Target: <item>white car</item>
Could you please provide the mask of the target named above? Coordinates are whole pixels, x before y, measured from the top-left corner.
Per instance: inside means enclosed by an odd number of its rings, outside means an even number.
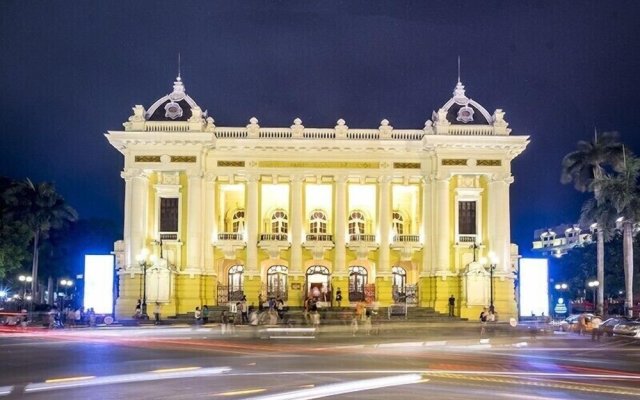
[[[640,320],[635,320],[633,321],[629,321],[623,322],[617,325],[613,328],[613,332],[614,336],[631,337],[636,339],[640,339]]]

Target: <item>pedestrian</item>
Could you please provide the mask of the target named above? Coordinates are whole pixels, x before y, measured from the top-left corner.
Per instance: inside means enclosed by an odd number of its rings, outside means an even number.
[[[318,311],[317,310],[313,312],[311,318],[312,319],[313,327],[317,330],[319,329],[320,323],[320,315]]]
[[[352,317],[351,324],[352,336],[356,336],[356,334],[358,330],[358,315],[357,311],[354,311],[354,313]]]
[[[242,313],[243,315],[242,308],[242,304],[241,302],[237,302],[236,305],[236,312],[234,316],[234,324],[237,325],[242,325]]]
[[[210,312],[207,305],[204,305],[203,307],[202,314],[203,320],[203,324],[207,324],[209,321],[209,316]]]
[[[484,307],[481,313],[479,318],[481,323],[481,329],[480,334],[482,338],[485,335],[486,331],[486,327],[487,321],[489,317],[489,314],[486,307]]]
[[[194,312],[195,326],[193,327],[197,328],[200,327],[202,320],[202,314],[200,308],[201,307],[196,307]]]
[[[310,320],[310,306],[311,298],[309,297],[307,297],[304,302],[303,317],[304,315],[305,323],[308,324],[309,324]]]
[[[586,330],[586,317],[584,314],[580,314],[579,318],[578,316],[577,330],[579,335],[583,335],[583,334]]]
[[[338,287],[335,298],[338,308],[341,308],[342,294],[341,289]]]
[[[88,317],[89,327],[95,327],[96,325],[96,316],[95,311],[93,307],[92,307],[87,311]]]
[[[142,300],[138,299],[135,309],[134,319],[140,319],[141,315],[141,301]]]
[[[79,308],[75,310],[74,315],[74,322],[75,326],[80,326],[82,319],[82,314],[80,308]]]
[[[285,307],[283,299],[279,298],[278,298],[276,302],[276,308],[279,319],[282,320],[284,319]]]
[[[155,325],[159,325],[160,323],[161,305],[159,302],[155,302],[154,310],[155,324]]]
[[[452,294],[449,299],[448,301],[449,307],[449,316],[452,317],[454,316],[455,302],[455,298],[453,294]]]
[[[220,319],[220,321],[221,335],[225,335],[228,322],[228,317],[226,309],[221,312]]]
[[[248,323],[249,322],[248,317],[248,312],[247,301],[246,296],[243,296],[241,302],[241,312],[242,324]]]
[[[258,309],[260,313],[262,313],[264,308],[264,299],[262,293],[259,293],[258,300],[259,306],[258,304]]]
[[[371,322],[372,315],[372,311],[368,309],[367,309],[365,313],[364,328],[365,333],[368,337],[370,335],[372,328],[372,320]]]
[[[591,322],[592,330],[592,341],[597,341],[599,342],[602,335],[602,333],[600,330],[600,325],[602,324],[602,320],[600,316],[596,315],[592,318]]]

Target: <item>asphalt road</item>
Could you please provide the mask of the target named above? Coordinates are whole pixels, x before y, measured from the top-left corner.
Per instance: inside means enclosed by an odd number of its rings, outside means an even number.
[[[321,332],[297,331],[290,332],[276,331],[258,333],[245,327],[230,335],[221,335],[218,327],[194,329],[187,327],[164,327],[21,331],[17,329],[0,332],[0,399],[195,399],[204,398],[247,399],[302,399],[323,398],[346,399],[470,399],[475,398],[540,400],[545,399],[615,399],[640,398],[640,342],[604,338],[600,343],[573,334],[540,336],[534,339],[527,336],[497,336],[481,342],[473,325],[428,330],[399,324],[397,329],[386,329],[379,335],[365,335],[361,329],[354,337],[349,327],[323,328]]]

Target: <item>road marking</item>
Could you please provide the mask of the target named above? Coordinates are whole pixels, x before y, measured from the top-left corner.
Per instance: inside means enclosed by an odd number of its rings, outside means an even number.
[[[70,382],[86,380],[93,379],[96,377],[94,376],[81,376],[77,377],[59,378],[45,380],[46,383],[55,383]]]
[[[219,368],[201,368],[195,369],[164,372],[148,372],[97,377],[82,380],[65,378],[46,381],[41,383],[32,383],[27,385],[25,389],[26,393],[72,388],[101,385],[148,381],[183,378],[189,378],[221,374],[232,370],[227,367],[221,367]]]
[[[266,389],[262,388],[258,388],[256,389],[249,389],[237,391],[233,391],[218,393],[214,395],[216,396],[232,396],[249,394],[258,393],[266,391]]]
[[[201,369],[201,367],[183,367],[181,368],[176,368],[160,369],[151,371],[149,372],[156,373],[164,373],[171,372],[186,371],[190,371],[194,370]]]
[[[14,386],[4,386],[0,387],[0,396],[5,396],[11,394],[11,393],[13,390]]]
[[[424,381],[421,375],[417,374],[409,374],[405,375],[385,377],[323,385],[310,388],[275,394],[255,397],[251,400],[307,400],[363,391],[380,388],[405,385],[418,383]]]

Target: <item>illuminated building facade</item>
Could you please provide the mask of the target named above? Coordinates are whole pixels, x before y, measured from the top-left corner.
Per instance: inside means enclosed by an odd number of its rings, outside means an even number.
[[[527,147],[529,137],[512,135],[501,109],[491,113],[466,96],[464,86],[458,81],[451,99],[436,111],[422,129],[396,129],[385,119],[374,129],[352,129],[341,118],[333,128],[307,128],[299,118],[288,128],[261,127],[255,117],[244,127],[219,127],[186,92],[179,76],[170,94],[159,99],[147,109],[137,104],[122,131],[109,131],[105,137],[124,157],[125,208],[123,240],[115,244],[120,289],[115,313],[130,316],[144,289],[147,303],[162,302],[164,315],[183,314],[203,305],[223,305],[246,296],[249,304],[257,304],[260,292],[265,297],[284,297],[290,306],[300,306],[309,294],[331,302],[340,287],[344,306],[363,300],[385,306],[398,301],[447,312],[449,295],[456,297],[456,315],[475,318],[492,297],[500,317],[515,316],[514,274],[517,249],[510,241],[509,189],[512,182],[511,161]],[[493,254],[493,264],[479,261]]]

